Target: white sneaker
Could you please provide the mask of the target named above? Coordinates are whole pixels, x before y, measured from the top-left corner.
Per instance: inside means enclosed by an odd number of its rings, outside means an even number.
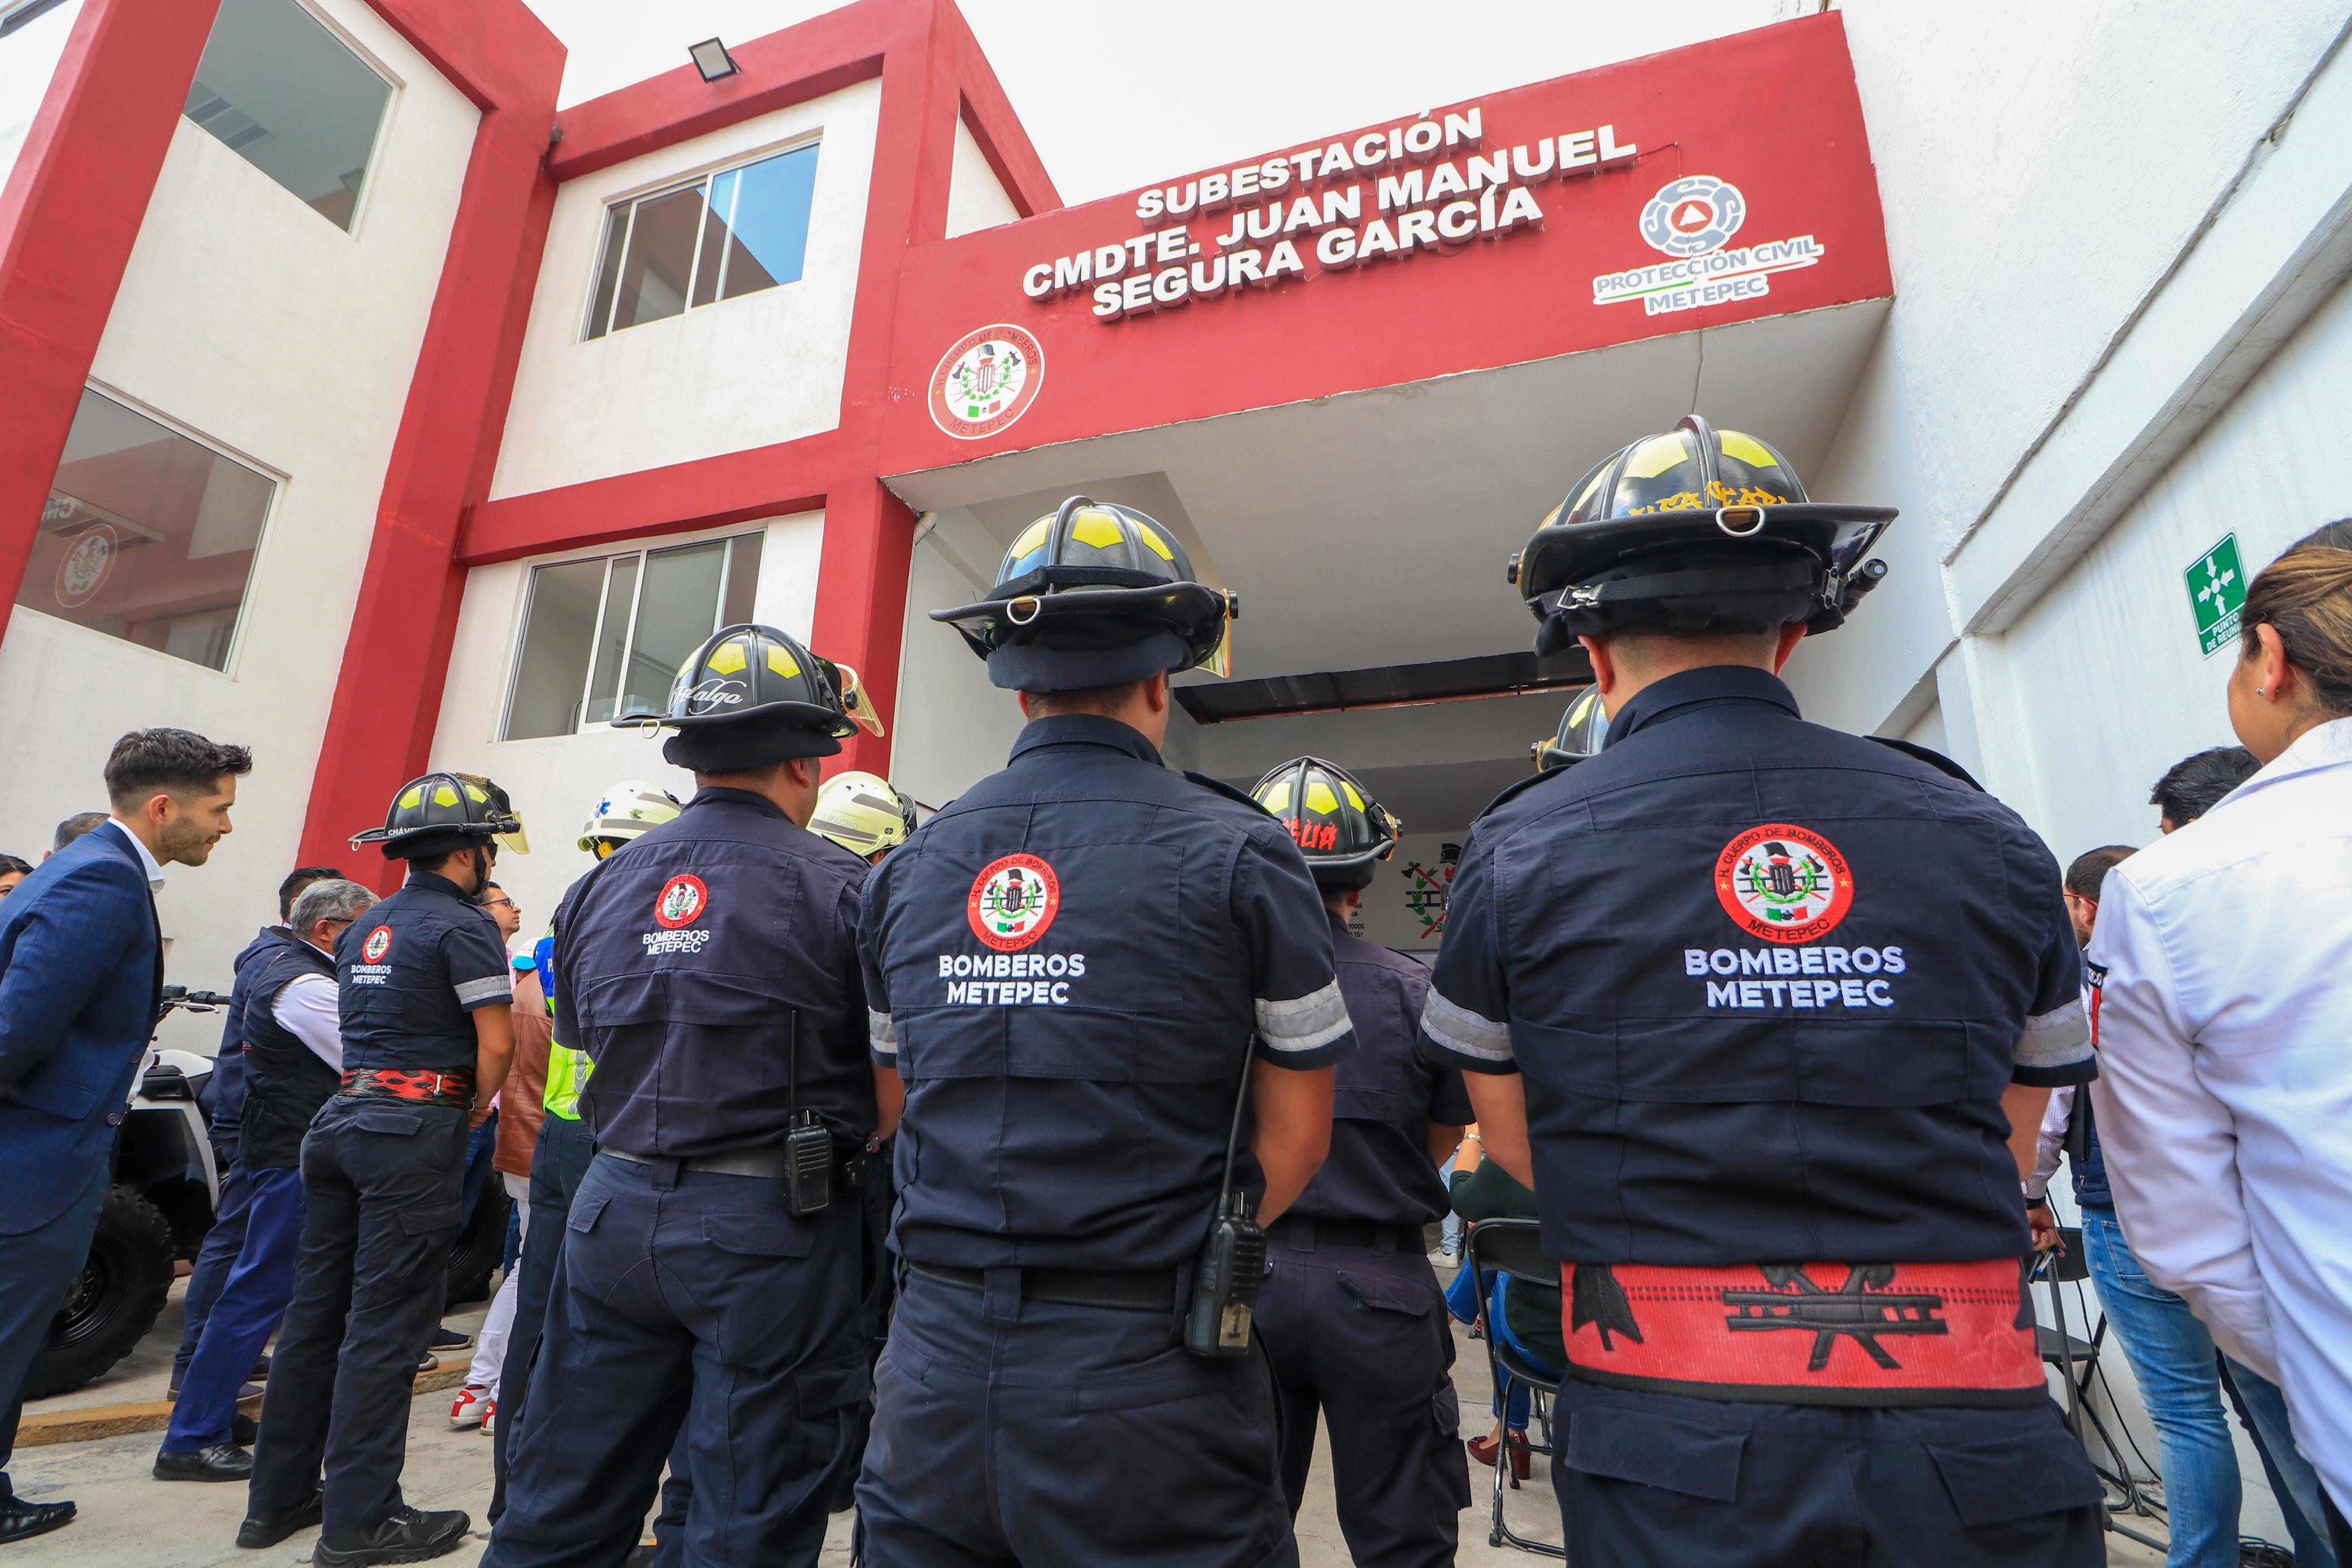
[[[461,1389],[450,1410],[449,1422],[452,1428],[460,1430],[482,1427],[493,1406],[485,1390],[467,1385]]]
[[[496,1416],[497,1400],[493,1398],[486,1401],[481,1422],[480,1429],[485,1436],[494,1435],[496,1428]]]

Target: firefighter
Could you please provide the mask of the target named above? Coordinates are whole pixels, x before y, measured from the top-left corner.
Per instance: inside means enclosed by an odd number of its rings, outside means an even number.
[[[824,781],[809,830],[876,865],[911,834],[917,824],[915,800],[874,774],[849,770]]]

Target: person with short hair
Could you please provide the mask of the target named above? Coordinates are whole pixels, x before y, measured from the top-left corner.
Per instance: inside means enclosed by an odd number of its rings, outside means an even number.
[[[233,1439],[240,1388],[291,1299],[305,1206],[300,1160],[302,1140],[312,1120],[339,1087],[342,1054],[332,948],[340,934],[379,902],[374,892],[347,879],[310,883],[293,901],[287,922],[296,940],[277,947],[240,982],[245,993],[238,1032],[250,1075],[242,1103],[244,1178],[249,1193],[243,1246],[206,1321],[152,1471],[158,1479],[211,1482],[243,1480],[251,1475],[252,1455]]]
[[[103,811],[85,811],[74,814],[61,821],[54,831],[51,847],[43,858],[61,851],[108,821],[108,813]]]
[[[0,897],[5,897],[28,876],[34,868],[31,863],[13,855],[0,854]]]
[[[4,1474],[21,1412],[24,1382],[47,1343],[51,1321],[81,1273],[110,1182],[117,1126],[161,1011],[164,958],[152,894],[168,862],[200,867],[231,827],[237,782],[253,766],[250,751],[180,729],[133,730],[116,741],[103,770],[112,814],[52,855],[0,905],[0,1545],[58,1529],[75,1517],[71,1502],[32,1504],[15,1498]]]
[[[324,866],[298,867],[280,883],[278,892],[278,924],[264,926],[231,963],[234,978],[214,1066],[199,1099],[207,1113],[219,1182],[214,1221],[200,1248],[184,1295],[184,1334],[174,1356],[168,1395],[177,1400],[207,1319],[246,1243],[250,1191],[241,1156],[241,1129],[245,1101],[243,1015],[251,987],[274,956],[299,940],[288,925],[297,895],[316,882],[342,878],[340,869]],[[256,1377],[266,1374],[268,1357],[259,1355],[252,1371]]]
[[[2262,767],[2185,831],[2160,840],[2110,873],[2089,953],[2103,1068],[2094,1093],[2119,1216],[2150,1279],[2184,1297],[2224,1353],[2284,1389],[2296,1445],[2318,1471],[2338,1560],[2352,1560],[2344,1511],[2352,1505],[2352,1281],[2346,1269],[2345,1217],[2352,1212],[2352,921],[2344,898],[2352,879],[2352,518],[2298,540],[2250,583],[2226,695],[2232,729]]]
[[[2252,752],[2242,746],[2215,747],[2191,755],[2170,767],[2153,787],[2148,803],[2159,808],[2159,831],[2168,835],[2199,819],[2261,767]]]

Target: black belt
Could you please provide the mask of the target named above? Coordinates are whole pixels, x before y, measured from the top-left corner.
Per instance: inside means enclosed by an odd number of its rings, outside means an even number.
[[[1337,1246],[1417,1252],[1423,1251],[1422,1228],[1415,1226],[1385,1225],[1361,1221],[1339,1220],[1286,1215],[1269,1227],[1269,1237],[1309,1248]]]
[[[1178,1271],[1174,1269],[1134,1270],[1106,1270],[1020,1267],[1020,1296],[1026,1301],[1096,1308],[1172,1312],[1177,1305]],[[968,1290],[985,1291],[987,1271],[909,1261],[907,1266],[912,1274]]]
[[[685,1157],[636,1155],[607,1145],[601,1145],[598,1152],[635,1165],[773,1179],[783,1177],[788,1163],[785,1151],[779,1147],[756,1147],[708,1155]]]

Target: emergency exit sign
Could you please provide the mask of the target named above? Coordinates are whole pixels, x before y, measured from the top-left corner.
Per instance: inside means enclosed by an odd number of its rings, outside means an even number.
[[[2184,578],[2199,634],[2201,654],[2209,656],[2239,638],[2240,613],[2246,598],[2245,581],[2234,532],[2226,535],[2186,570]]]

